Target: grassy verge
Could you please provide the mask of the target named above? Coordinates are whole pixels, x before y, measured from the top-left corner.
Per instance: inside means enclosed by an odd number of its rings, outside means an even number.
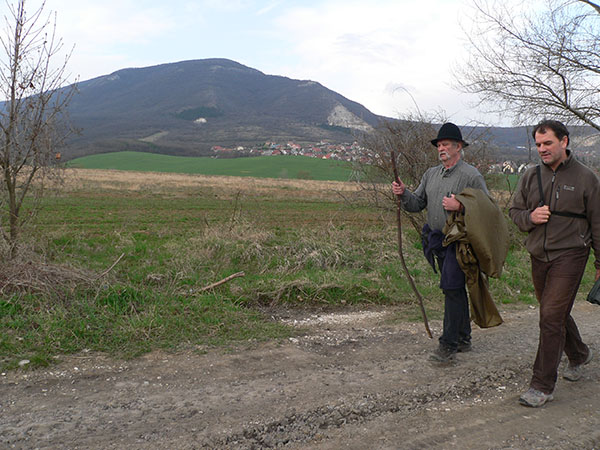
[[[147,183],[152,189],[127,189],[127,176],[125,172],[119,189],[98,189],[98,185],[87,183],[84,175],[62,195],[46,199],[28,244],[43,256],[43,266],[55,268],[54,289],[5,289],[0,299],[0,366],[4,369],[17,367],[20,360],[29,360],[28,368],[51,363],[56,355],[89,349],[121,357],[132,357],[154,349],[204,348],[239,341],[277,339],[292,335],[292,331],[260,312],[271,307],[293,308],[386,305],[402,305],[408,320],[421,321],[411,288],[403,276],[397,256],[395,214],[345,202],[327,186],[307,181],[303,188],[275,182],[267,190],[246,184],[229,186],[215,177],[213,186],[197,189],[188,183],[159,190],[161,174],[148,175]],[[492,296],[505,307],[534,303],[527,255],[518,245],[511,251],[503,278],[491,281]],[[417,233],[408,227],[404,235],[406,261],[425,300],[430,318],[441,318],[443,306],[437,278],[422,256]],[[242,270],[246,274],[207,292],[201,288]],[[88,283],[63,283],[69,268],[77,268]],[[97,278],[122,255],[111,271]]]

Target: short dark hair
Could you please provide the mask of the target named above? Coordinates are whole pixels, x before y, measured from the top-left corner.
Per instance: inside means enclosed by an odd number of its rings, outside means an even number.
[[[567,146],[569,143],[569,132],[565,125],[559,121],[553,120],[543,120],[534,127],[532,135],[535,140],[535,135],[537,132],[544,133],[549,129],[551,129],[559,140],[562,140],[566,135],[567,139]]]

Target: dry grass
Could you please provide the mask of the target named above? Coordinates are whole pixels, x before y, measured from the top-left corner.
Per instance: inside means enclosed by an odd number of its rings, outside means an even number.
[[[0,265],[0,296],[9,296],[13,294],[33,293],[41,294],[47,299],[60,299],[65,300],[75,289],[85,287],[92,288],[98,276],[90,272],[60,265],[49,264],[37,261],[28,260],[28,261],[15,261]]]
[[[294,197],[322,199],[339,199],[339,193],[357,193],[360,188],[356,183],[331,181],[275,179],[244,177],[198,175],[152,172],[143,172],[93,169],[65,169],[63,191],[72,192],[81,190],[90,191],[121,191],[168,194],[185,196],[195,192],[208,190],[227,195],[235,195],[239,192],[248,194],[281,198],[293,193]]]

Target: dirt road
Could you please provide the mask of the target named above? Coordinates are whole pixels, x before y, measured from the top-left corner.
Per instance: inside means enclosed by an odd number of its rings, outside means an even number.
[[[574,383],[559,379],[553,402],[536,410],[517,405],[518,396],[527,386],[537,341],[537,308],[520,311],[503,313],[506,323],[489,330],[474,329],[474,351],[458,355],[457,363],[443,367],[428,361],[428,354],[438,341],[428,339],[421,324],[397,324],[393,310],[363,311],[280,318],[305,329],[299,336],[282,343],[256,344],[228,351],[216,350],[172,354],[154,353],[132,361],[115,361],[101,355],[85,354],[64,358],[57,366],[43,370],[5,373],[0,376],[0,448],[143,449],[248,448],[286,447],[292,449],[510,449],[600,449],[600,357],[591,361],[582,380]],[[585,340],[593,344],[600,341],[600,307],[578,301],[574,313]],[[431,323],[435,335],[439,335],[441,323]]]

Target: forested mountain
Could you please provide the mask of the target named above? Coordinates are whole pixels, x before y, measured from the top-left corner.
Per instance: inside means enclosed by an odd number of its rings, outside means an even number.
[[[269,75],[227,59],[205,59],[166,64],[151,67],[123,69],[108,75],[79,83],[78,90],[69,107],[69,113],[73,124],[81,133],[72,137],[63,153],[67,159],[85,155],[115,151],[132,150],[178,155],[197,156],[212,155],[212,146],[254,146],[268,141],[284,143],[294,141],[299,143],[316,142],[323,140],[334,143],[351,142],[362,133],[370,130],[382,120],[395,120],[375,115],[360,104],[350,100],[314,81],[292,79],[280,76]],[[530,143],[527,128],[493,127],[484,134],[493,137],[498,159],[506,158],[523,159]],[[480,130],[463,127],[463,135],[481,135]],[[594,140],[585,140],[582,145],[596,144]],[[580,127],[579,134],[590,134]]]
[[[324,139],[336,141],[351,141],[354,133],[377,125],[378,117],[362,106],[328,89],[316,82],[269,75],[227,59],[205,59],[168,64],[144,68],[120,70],[111,74],[80,83],[69,109],[72,122],[82,133],[72,139],[66,157],[71,157],[108,151],[141,150],[180,155],[205,155],[213,145],[247,145],[268,141],[318,141]]]

